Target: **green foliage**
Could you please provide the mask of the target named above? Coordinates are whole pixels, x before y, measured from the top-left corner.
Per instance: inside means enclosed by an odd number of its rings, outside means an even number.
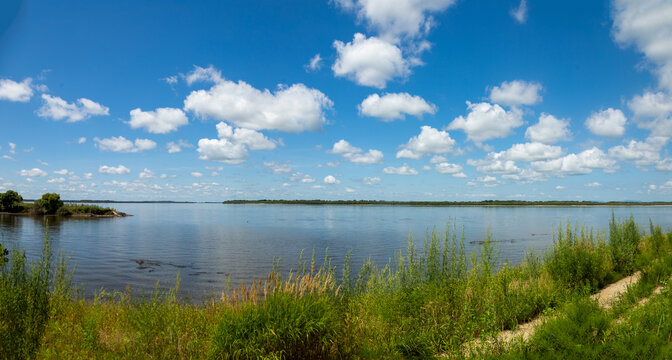
[[[41,258],[27,267],[25,251],[12,250],[9,264],[1,266],[0,275],[0,343],[2,347],[0,358],[9,359],[32,358],[39,349],[45,329],[49,321],[52,307],[54,294],[53,289],[64,288],[67,280],[63,277],[53,276],[51,261],[52,254],[47,234],[45,235]],[[58,268],[55,274],[65,274],[64,269]],[[66,267],[65,261],[59,261],[59,267]]]
[[[101,207],[97,205],[87,204],[67,204],[69,205],[64,205],[57,210],[56,214],[60,216],[81,215],[85,214],[98,215],[110,215],[114,214],[115,210],[111,208],[105,207]]]
[[[576,226],[573,230],[568,221],[564,231],[560,225],[551,251],[547,254],[546,259],[547,268],[552,278],[567,287],[578,289],[586,287],[591,290],[595,290],[604,285],[611,270],[611,266],[606,249],[606,245],[600,234],[594,236],[592,229],[588,232],[583,228],[579,231]]]
[[[615,272],[631,273],[633,270],[635,258],[638,253],[638,246],[641,238],[639,229],[632,216],[628,220],[616,222],[612,211],[612,217],[609,223],[609,248]]]
[[[37,200],[36,203],[46,214],[56,214],[57,210],[64,205],[63,201],[60,199],[60,195],[55,193],[46,193],[42,195],[41,199]]]
[[[253,359],[262,358],[285,359],[316,359],[339,358],[338,343],[343,326],[332,300],[325,295],[309,294],[301,296],[283,292],[274,292],[258,305],[249,303],[238,309],[224,313],[212,337],[212,346],[209,357],[216,359]]]
[[[22,210],[21,204],[23,199],[18,193],[12,190],[9,190],[3,193],[0,193],[0,210],[11,212],[18,212]]]

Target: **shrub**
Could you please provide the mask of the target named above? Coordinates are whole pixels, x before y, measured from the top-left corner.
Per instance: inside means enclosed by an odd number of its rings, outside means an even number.
[[[41,198],[36,202],[38,206],[42,208],[46,214],[55,214],[59,208],[61,208],[64,204],[62,200],[60,199],[60,195],[55,193],[44,193]]]
[[[0,209],[10,212],[16,212],[21,210],[21,203],[23,199],[18,193],[12,190],[9,190],[4,193],[0,194]]]
[[[609,223],[609,248],[615,271],[629,273],[633,271],[635,258],[639,252],[638,247],[641,238],[639,229],[632,216],[627,220],[620,222],[616,221],[612,211],[612,217]]]

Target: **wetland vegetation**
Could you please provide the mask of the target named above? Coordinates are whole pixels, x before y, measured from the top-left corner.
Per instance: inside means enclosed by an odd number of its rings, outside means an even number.
[[[645,232],[631,219],[612,219],[607,233],[565,224],[557,229],[553,246],[543,254],[528,253],[523,262],[516,265],[500,261],[495,234],[489,234],[473,253],[464,252],[464,230],[451,223],[444,232],[430,231],[420,248],[410,238],[407,249],[381,267],[367,261],[360,269],[352,269],[348,259],[340,270],[333,266],[329,255],[300,257],[296,268],[288,273],[273,272],[246,284],[229,284],[221,293],[197,305],[178,301],[179,276],[173,290],[138,294],[129,289],[123,292],[101,292],[92,300],[83,299],[70,281],[72,272],[63,256],[52,256],[48,234],[45,238],[42,256],[29,264],[24,251],[12,249],[7,263],[0,261],[0,358],[163,358],[264,359],[489,357],[494,358],[669,358],[672,334],[672,293],[665,288],[672,272],[672,236],[653,224]],[[589,296],[606,285],[637,271],[642,277],[609,309],[600,308]],[[504,343],[497,341],[499,333],[542,315],[548,318],[530,339]],[[465,351],[476,340],[484,345]]]
[[[126,214],[119,212],[112,208],[89,204],[65,203],[57,193],[44,193],[41,198],[30,202],[24,202],[23,197],[13,190],[9,190],[4,193],[0,193],[0,212],[19,215],[53,215],[64,216],[87,217],[105,217],[126,216]]]

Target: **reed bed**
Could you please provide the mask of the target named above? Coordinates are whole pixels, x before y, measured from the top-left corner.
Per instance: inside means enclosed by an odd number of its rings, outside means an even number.
[[[552,247],[543,254],[528,253],[522,263],[514,265],[500,261],[494,235],[489,233],[476,250],[468,254],[464,247],[464,230],[451,223],[444,232],[428,231],[423,247],[417,247],[410,237],[407,249],[382,266],[366,261],[359,270],[353,270],[349,253],[342,269],[334,267],[327,252],[319,266],[314,252],[308,261],[301,253],[295,270],[283,275],[276,270],[246,284],[228,286],[220,295],[196,305],[178,301],[179,277],[174,288],[167,291],[156,290],[148,296],[126,292],[99,293],[94,300],[83,300],[70,283],[68,264],[65,259],[53,261],[47,235],[42,258],[28,266],[23,252],[13,249],[8,264],[0,263],[0,359],[29,358],[163,358],[258,359],[429,358],[440,356],[463,357],[462,345],[475,339],[494,339],[497,333],[546,313],[566,314],[567,322],[556,326],[563,329],[575,323],[579,316],[595,316],[589,327],[576,330],[564,344],[594,342],[618,333],[617,341],[635,341],[622,330],[608,330],[602,317],[626,315],[638,300],[668,278],[672,270],[672,236],[651,224],[647,237],[631,218],[620,220],[612,217],[608,234],[567,224],[559,227]],[[603,315],[585,299],[603,286],[637,270],[643,273],[641,284],[631,290],[609,315]],[[557,344],[540,335],[532,343],[511,349],[495,345],[479,356],[519,358],[532,354],[542,357]],[[661,339],[672,325],[669,314],[661,319]],[[631,315],[633,322],[654,321],[644,315]],[[577,339],[589,329],[597,331],[592,338]],[[539,334],[548,334],[558,330],[550,326]],[[646,306],[666,304],[656,300]],[[655,355],[657,350],[643,345]]]

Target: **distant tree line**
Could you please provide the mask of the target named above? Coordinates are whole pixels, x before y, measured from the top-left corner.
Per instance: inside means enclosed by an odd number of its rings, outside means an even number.
[[[275,204],[298,205],[388,205],[411,206],[516,206],[634,206],[657,205],[672,205],[672,202],[645,202],[623,201],[595,202],[597,201],[533,201],[511,200],[458,201],[395,201],[373,200],[322,200],[318,199],[310,200],[277,200],[262,199],[258,200],[230,200],[222,202],[225,204]]]

